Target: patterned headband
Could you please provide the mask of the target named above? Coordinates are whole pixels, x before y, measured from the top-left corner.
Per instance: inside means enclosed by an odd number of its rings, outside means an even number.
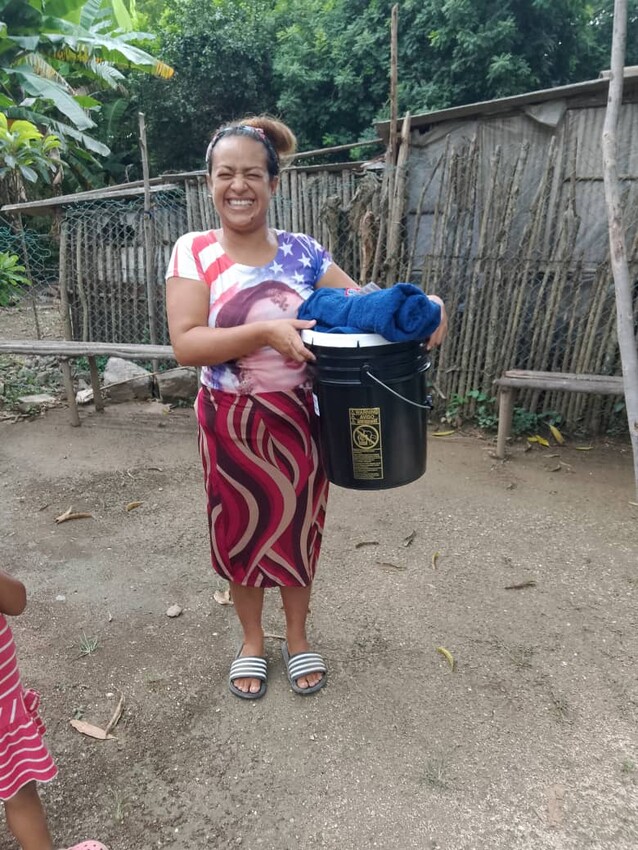
[[[263,143],[269,152],[274,156],[274,159],[278,164],[279,158],[272,143],[262,128],[244,124],[237,124],[225,127],[217,131],[211,140],[207,148],[205,159],[206,164],[209,165],[212,157],[213,150],[218,141],[227,135],[232,135],[234,131],[239,131],[236,135],[248,135]]]

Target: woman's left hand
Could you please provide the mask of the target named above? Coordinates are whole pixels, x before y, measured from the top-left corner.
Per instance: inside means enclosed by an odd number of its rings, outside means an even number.
[[[433,333],[429,337],[426,344],[427,350],[429,350],[441,344],[447,335],[448,327],[448,318],[444,303],[437,295],[427,295],[428,298],[439,305],[441,309],[441,320],[439,325]]]

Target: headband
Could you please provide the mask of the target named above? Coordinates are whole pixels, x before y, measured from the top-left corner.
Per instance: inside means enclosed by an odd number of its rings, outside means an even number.
[[[205,161],[208,167],[211,160],[213,150],[218,141],[228,135],[245,135],[263,143],[267,150],[273,157],[276,163],[279,164],[279,157],[272,143],[262,128],[246,124],[236,124],[227,126],[217,131],[212,138],[207,148],[206,152]]]

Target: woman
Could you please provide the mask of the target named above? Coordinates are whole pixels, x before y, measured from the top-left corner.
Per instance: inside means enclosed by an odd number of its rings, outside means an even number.
[[[267,223],[268,206],[277,188],[281,157],[293,154],[297,140],[284,123],[264,116],[225,126],[213,136],[206,155],[209,188],[221,222],[220,230],[187,234],[176,242],[167,273],[167,307],[170,335],[176,357],[181,364],[203,367],[197,404],[200,448],[206,483],[213,569],[230,582],[232,599],[243,630],[243,643],[229,673],[230,692],[244,699],[260,698],[266,691],[267,670],[262,622],[264,588],[279,586],[286,618],[286,641],[283,652],[290,684],[298,694],[309,695],[326,685],[326,666],[320,654],[311,651],[305,631],[313,578],[320,550],[328,488],[319,456],[317,424],[305,365],[315,357],[301,342],[300,332],[315,323],[296,319],[298,307],[318,287],[358,287],[311,236],[272,230]],[[444,322],[429,342],[436,345],[444,333]]]

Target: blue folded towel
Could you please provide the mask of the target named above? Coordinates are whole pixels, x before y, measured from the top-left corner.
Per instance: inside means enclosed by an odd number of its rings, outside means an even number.
[[[319,288],[301,305],[297,318],[307,320],[315,319],[317,323],[314,329],[319,332],[330,333],[377,333],[392,342],[423,340],[430,336],[441,322],[441,306],[430,300],[415,284],[399,283],[389,288],[362,295],[348,296],[345,289]]]

